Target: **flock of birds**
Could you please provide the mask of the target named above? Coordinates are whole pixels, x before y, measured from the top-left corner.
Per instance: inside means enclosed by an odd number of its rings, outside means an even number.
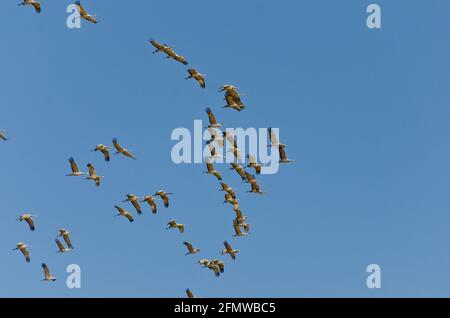
[[[230,146],[229,151],[233,153],[236,162],[231,163],[231,170],[235,171],[244,182],[249,184],[250,188],[247,192],[259,194],[264,194],[254,174],[250,173],[248,169],[253,169],[258,176],[263,168],[252,154],[247,155],[248,162],[246,166],[241,165],[243,159],[235,137],[231,132],[220,130],[225,125],[218,122],[209,106],[206,110],[209,122],[208,129],[212,138],[205,143],[209,146],[210,156],[205,157],[206,163],[206,169],[205,173],[214,176],[220,183],[221,189],[224,193],[224,202],[232,206],[235,216],[232,222],[235,237],[242,237],[250,234],[250,227],[247,216],[243,214],[235,190],[223,181],[222,175],[214,166],[214,161],[223,156],[217,151],[218,147],[225,149],[225,141]],[[122,203],[129,202],[134,208],[137,214],[142,214],[142,208],[141,203],[147,203],[151,209],[152,213],[156,215],[158,208],[158,200],[162,200],[164,207],[169,208],[170,197],[173,193],[160,190],[152,194],[138,196],[128,193]],[[70,170],[68,177],[83,177],[87,180],[95,181],[95,186],[99,187],[104,177],[97,174],[95,167],[91,162],[87,164],[88,171],[84,172],[80,170],[74,158],[69,158]],[[230,108],[241,112],[245,107],[237,88],[232,85],[225,85],[218,90],[224,93],[226,104],[223,108]],[[151,39],[150,43],[155,49],[152,54],[161,53],[166,53],[166,58],[172,59],[184,65],[188,65],[188,61],[171,47]],[[67,253],[74,249],[71,240],[69,230],[61,228],[55,240],[59,253]],[[217,278],[225,272],[225,262],[217,258],[209,259],[204,258],[197,261],[201,266],[212,271]],[[293,162],[286,155],[286,145],[279,142],[278,138],[273,130],[269,128],[269,147],[277,148],[279,155],[279,163],[286,163]],[[206,82],[205,75],[190,67],[186,79],[195,79],[201,88],[206,88]],[[135,155],[119,143],[117,138],[113,138],[112,142],[117,154],[136,160]],[[110,152],[112,147],[99,143],[92,151],[101,153],[106,163],[111,160]],[[36,228],[35,221],[36,215],[28,214],[21,214],[17,220],[28,224],[30,230],[34,232]],[[75,4],[79,11],[80,17],[93,23],[97,23],[96,16],[88,13],[78,0]],[[233,248],[227,240],[225,240],[221,256],[229,255],[234,261],[239,250]],[[26,262],[30,262],[30,246],[20,241],[13,250],[22,252]],[[134,222],[133,214],[120,205],[114,205],[117,212],[116,216],[122,216],[130,222]],[[185,233],[185,226],[173,219],[167,223],[167,229],[176,229],[181,233]],[[36,0],[25,0],[18,5],[32,5],[37,13],[41,13],[41,3]],[[41,264],[44,274],[44,281],[56,281],[45,262]],[[201,250],[189,242],[183,241],[187,251],[186,255],[198,254]],[[5,130],[0,132],[0,140],[7,141]],[[186,293],[189,298],[194,298],[192,290],[186,289]],[[64,243],[58,238],[62,238]]]

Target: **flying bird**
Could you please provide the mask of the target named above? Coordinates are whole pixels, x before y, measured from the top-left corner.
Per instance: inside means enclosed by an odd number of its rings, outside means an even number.
[[[182,243],[187,247],[188,251],[188,253],[184,255],[195,254],[197,253],[200,252],[200,249],[196,248],[194,248],[192,244],[188,242],[187,243],[186,241]]]
[[[102,144],[98,144],[92,151],[99,151],[103,154],[105,161],[109,162],[110,160],[110,154],[109,149],[111,149],[107,146]]]
[[[243,227],[242,228],[244,229],[245,233],[249,233],[250,231],[250,225],[247,223],[242,219],[237,218],[233,220],[233,226]]]
[[[139,202],[139,198],[136,196],[132,194],[127,194],[127,199],[121,202],[131,202],[135,209],[138,214],[140,214],[142,213],[142,209],[140,204]]]
[[[13,251],[16,250],[18,250],[24,255],[26,262],[30,262],[30,256],[29,252],[27,248],[31,247],[32,246],[28,246],[22,242],[18,242],[20,243],[17,243],[16,248],[13,249]]]
[[[189,76],[185,78],[188,79],[195,79],[199,84],[201,88],[205,88],[206,86],[205,77],[206,76],[200,73],[196,70],[192,68],[190,69],[188,69]]]
[[[133,154],[133,153],[128,150],[124,148],[118,143],[118,139],[116,138],[113,139],[113,144],[116,149],[117,150],[115,154],[121,154],[125,156],[133,159],[136,160],[136,159]]]
[[[115,205],[115,207],[118,211],[118,214],[115,216],[122,216],[126,217],[129,221],[130,222],[134,222],[134,219],[130,212],[129,212],[123,208],[119,206]]]
[[[0,131],[0,140],[7,141],[7,139],[6,135],[4,131]]]
[[[69,160],[70,166],[72,171],[73,172],[65,176],[81,176],[85,174],[84,172],[79,171],[78,166],[73,157],[70,157]]]
[[[233,209],[236,214],[236,218],[233,220],[239,225],[243,225],[247,219],[247,216],[244,216],[242,212],[239,208],[235,208]],[[247,227],[248,229],[248,226]]]
[[[224,244],[225,248],[222,252],[222,256],[223,255],[229,254],[234,261],[236,257],[236,255],[239,251],[232,248],[230,244],[226,241],[224,241]]]
[[[211,262],[207,265],[207,268],[212,270],[217,278],[218,277],[220,276],[220,270],[219,266],[218,266],[215,264]]]
[[[224,202],[222,203],[231,203],[229,204],[233,205],[234,210],[238,209],[239,207],[239,200],[235,198],[231,198],[233,197],[228,193],[226,193],[225,196]]]
[[[69,248],[67,248],[62,244],[60,240],[56,239],[55,238],[55,243],[56,243],[58,247],[58,251],[57,252],[61,253],[65,253],[71,251],[71,249]]]
[[[31,231],[33,231],[35,230],[35,226],[33,218],[33,215],[29,214],[22,214],[17,220],[21,222],[23,221],[27,222]]]
[[[207,259],[202,259],[197,262],[204,267],[207,267],[210,263],[211,261]]]
[[[184,233],[185,227],[185,225],[184,224],[180,224],[175,221],[177,220],[170,220],[167,224],[168,227],[165,229],[169,229],[176,228],[178,229],[180,233]]]
[[[213,113],[209,107],[208,106],[205,110],[208,116],[209,121],[210,123],[208,127],[209,128],[219,128],[223,126],[223,123],[219,123],[217,122],[215,117]]]
[[[157,212],[157,204],[153,196],[149,195],[148,196],[144,196],[142,201],[140,202],[147,202],[150,206],[153,214],[156,214]]]
[[[176,53],[171,47],[165,46],[163,49],[163,51],[168,55],[165,57],[173,59],[185,65],[188,65],[188,61],[182,56]]]
[[[256,174],[260,174],[261,172],[261,165],[257,163],[256,159],[253,155],[249,154],[248,153],[247,157],[249,160],[249,165],[248,163],[247,167],[256,169],[255,170]]]
[[[41,12],[41,3],[39,1],[33,0],[25,0],[18,4],[18,5],[22,6],[31,5],[33,6],[37,14]]]
[[[269,147],[279,147],[280,145],[284,147],[285,145],[279,142],[278,138],[274,130],[270,127],[268,129],[270,143],[271,144],[267,146]]]
[[[287,156],[285,150],[285,146],[281,145],[280,144],[278,148],[279,150],[279,154],[280,158],[279,163],[289,163],[294,161],[292,160],[287,158]]]
[[[225,100],[227,103],[228,104],[222,107],[225,108],[230,108],[239,111],[243,110],[245,108],[244,105],[239,104],[231,95],[225,95]]]
[[[100,186],[101,179],[104,177],[97,175],[95,168],[90,162],[89,164],[87,164],[88,169],[89,173],[89,176],[84,179],[91,180],[95,181],[95,183],[97,187]]]
[[[207,171],[202,172],[205,173],[210,174],[214,176],[219,180],[222,180],[222,178],[221,174],[217,171],[215,169],[212,163],[207,162],[206,164],[207,168]]]
[[[96,20],[96,15],[92,15],[87,12],[81,4],[80,1],[78,1],[75,3],[79,12],[81,18],[96,24],[97,22],[98,24],[97,18]]]
[[[42,263],[41,266],[43,269],[44,273],[44,277],[43,281],[54,281],[57,279],[51,275],[50,272],[49,268],[48,267],[45,263]]]
[[[154,196],[158,196],[163,200],[164,204],[164,205],[167,209],[169,206],[169,195],[172,195],[173,193],[166,192],[162,190],[158,190],[154,195]]]
[[[242,232],[241,227],[237,222],[233,222],[233,226],[235,233],[233,236],[237,236],[240,237],[245,236],[249,233],[247,232]]]
[[[236,163],[231,163],[232,168],[231,169],[231,170],[235,170],[239,175],[243,181],[246,181],[246,176],[245,171],[243,167]]]
[[[237,87],[236,87],[232,85],[227,84],[219,88],[219,91],[224,92],[228,95],[229,95],[236,99],[236,100],[240,100],[240,95],[237,90]]]
[[[74,248],[71,242],[70,236],[70,232],[67,230],[63,228],[59,230],[60,234],[59,233],[58,237],[62,237],[66,243],[69,249],[73,249]]]
[[[160,44],[160,43],[153,39],[149,39],[151,40],[149,41],[151,45],[155,47],[155,51],[152,52],[153,54],[163,51],[167,48],[168,48],[167,45]]]

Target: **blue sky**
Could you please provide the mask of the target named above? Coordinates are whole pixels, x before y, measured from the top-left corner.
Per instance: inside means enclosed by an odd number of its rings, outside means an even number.
[[[448,145],[450,105],[448,86],[450,75],[448,28],[450,5],[449,1],[337,1],[333,0],[283,1],[230,1],[226,4],[202,0],[193,2],[179,1],[83,1],[84,6],[102,21],[97,25],[83,23],[81,30],[70,30],[65,26],[67,1],[43,0],[41,15],[12,1],[3,2],[0,86],[0,129],[5,129],[11,140],[1,144],[0,186],[2,220],[0,224],[1,278],[0,297],[184,297],[185,287],[202,297],[314,297],[449,296],[450,238],[450,149]],[[249,216],[253,232],[246,238],[234,238],[231,223],[234,214],[229,205],[222,205],[223,195],[216,180],[202,173],[204,165],[174,165],[170,159],[172,129],[179,127],[192,128],[194,119],[205,119],[204,106],[211,106],[219,120],[232,127],[279,127],[281,138],[295,163],[281,167],[280,173],[258,177],[266,196],[253,196],[227,166],[217,166],[226,181],[237,190],[243,212]],[[174,193],[170,207],[152,215],[147,206],[133,224],[115,216],[114,206],[128,193],[148,194],[162,188]],[[201,90],[194,81],[184,81],[187,67],[152,53],[149,37],[171,45],[190,61],[190,65],[207,74],[207,90]],[[225,239],[240,251],[235,262],[226,257],[226,272],[218,279],[195,263],[198,259],[218,257]],[[114,136],[136,153],[137,161],[115,156],[110,163],[103,162],[100,154],[89,152],[96,143],[110,143]],[[69,156],[74,156],[81,167],[91,161],[105,180],[98,190],[91,182],[67,177]],[[248,107],[242,112],[220,109],[224,102],[217,88],[227,82],[238,86]],[[75,251],[59,256],[53,240],[61,226],[71,230]],[[382,5],[382,30],[369,30],[366,26],[366,6],[373,2]],[[366,286],[366,265],[378,263],[382,270],[382,289],[370,291]],[[82,289],[70,290],[65,286],[67,264],[78,263],[82,270]],[[14,219],[26,211],[37,214],[37,230],[33,233]],[[22,256],[11,251],[19,240],[32,245],[30,265],[25,263]],[[58,280],[51,284],[41,282],[41,261],[47,263]],[[172,217],[187,225],[185,235],[163,229]],[[185,256],[184,239],[203,249],[199,256]]]

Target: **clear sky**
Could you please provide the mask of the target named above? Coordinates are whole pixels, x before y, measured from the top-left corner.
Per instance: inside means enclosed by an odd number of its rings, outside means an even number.
[[[96,25],[84,22],[80,31],[66,28],[66,7],[71,1],[42,0],[42,13],[37,16],[32,8],[15,6],[18,0],[2,1],[0,69],[0,129],[5,129],[10,139],[0,143],[1,164],[0,169],[0,254],[0,296],[59,297],[184,297],[185,287],[202,297],[421,296],[449,296],[450,264],[450,161],[449,24],[450,3],[444,0],[398,1],[333,0],[271,1],[113,1],[85,0],[82,4],[102,22]],[[280,127],[280,137],[294,163],[281,167],[280,173],[258,177],[266,196],[245,193],[248,187],[226,165],[216,167],[236,191],[253,230],[247,238],[234,238],[231,223],[234,214],[230,206],[222,204],[223,196],[214,177],[203,174],[203,164],[175,165],[170,159],[172,129],[179,127],[192,129],[194,119],[207,120],[203,109],[210,105],[219,120],[232,127]],[[149,194],[161,188],[174,193],[171,206],[152,215],[147,207],[133,224],[115,216],[114,205],[122,202],[126,193]],[[151,37],[171,45],[190,61],[190,65],[207,74],[207,89],[201,90],[194,81],[185,81],[186,66],[153,54],[147,39]],[[234,262],[227,256],[225,273],[219,278],[195,263],[199,258],[218,258],[225,239],[241,251]],[[110,144],[114,136],[136,153],[137,161],[115,156],[110,163],[103,162],[100,154],[89,151],[98,143]],[[85,180],[66,177],[69,156],[74,156],[82,168],[90,161],[105,178],[100,188]],[[239,86],[247,107],[243,112],[221,109],[223,96],[216,89],[227,82]],[[71,230],[75,251],[59,255],[53,240],[61,226]],[[373,263],[382,266],[382,289],[370,291],[366,286],[366,266]],[[382,30],[368,30],[366,8],[372,1],[382,5]],[[82,271],[82,289],[69,290],[65,283],[67,264],[80,264]],[[24,212],[37,214],[37,229],[34,233],[14,219]],[[19,253],[10,251],[20,240],[32,246],[30,265]],[[40,263],[45,261],[58,279],[55,283],[43,283]],[[165,230],[165,223],[173,218],[187,225],[185,234]],[[202,249],[198,256],[185,256],[184,239]]]

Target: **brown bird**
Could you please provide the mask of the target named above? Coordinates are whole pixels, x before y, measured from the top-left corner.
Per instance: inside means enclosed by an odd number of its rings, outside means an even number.
[[[121,154],[125,156],[133,159],[136,160],[136,159],[132,152],[131,152],[123,147],[118,143],[118,139],[116,138],[113,139],[113,144],[116,149],[117,150],[115,154]]]
[[[166,192],[162,190],[158,190],[154,195],[154,196],[158,196],[163,200],[164,204],[164,205],[167,209],[169,206],[169,195],[173,195],[173,193]]]
[[[115,216],[122,216],[126,217],[129,221],[130,222],[134,222],[134,219],[130,212],[126,211],[125,209],[121,207],[116,205],[115,207],[118,211],[118,214]]]
[[[225,108],[230,108],[239,111],[243,110],[245,107],[242,106],[244,105],[240,105],[231,95],[225,95],[225,100],[227,103],[228,104],[222,107]]]
[[[139,202],[139,198],[136,196],[132,194],[127,194],[127,199],[121,202],[131,202],[135,209],[138,214],[142,214],[142,210],[141,206]]]
[[[20,252],[24,255],[26,262],[30,262],[30,256],[29,252],[27,248],[31,248],[31,246],[28,246],[22,242],[18,242],[20,243],[17,243],[16,248],[13,249],[13,251],[16,250],[20,250]]]
[[[92,151],[99,151],[103,154],[105,161],[109,162],[110,160],[110,154],[109,147],[102,144],[98,144]]]
[[[101,176],[98,176],[96,173],[95,167],[90,163],[88,164],[87,165],[89,173],[89,176],[84,179],[91,180],[95,181],[95,183],[97,187],[100,186],[101,179],[105,177]]]
[[[74,248],[71,242],[70,236],[70,232],[67,230],[63,228],[62,228],[58,231],[61,233],[57,236],[60,237],[62,237],[66,243],[68,247],[68,248],[72,249]]]
[[[6,135],[4,131],[0,131],[0,140],[7,141],[7,139]]]
[[[245,236],[249,233],[247,232],[243,232],[241,231],[241,227],[237,222],[233,222],[233,226],[235,233],[233,236],[237,236],[240,237]]]
[[[237,218],[233,220],[233,226],[243,227],[242,228],[244,229],[245,233],[249,233],[250,231],[250,225],[247,223],[242,219]]]
[[[80,1],[78,1],[75,3],[79,12],[81,18],[96,24],[97,22],[98,24],[97,18],[96,20],[96,15],[92,15],[87,12],[81,4]]]
[[[285,150],[285,146],[281,145],[279,145],[279,154],[280,158],[279,163],[289,163],[294,161],[292,160],[287,158]]]
[[[261,172],[261,165],[257,163],[256,159],[253,155],[249,154],[248,153],[247,157],[249,160],[249,165],[248,163],[247,167],[256,169],[255,170],[256,174],[260,174]]]
[[[236,213],[236,218],[233,220],[239,225],[243,225],[247,219],[247,216],[244,216],[242,212],[239,208],[236,208],[232,210]]]
[[[188,79],[195,79],[199,84],[201,88],[205,88],[206,86],[205,79],[205,75],[204,75],[200,73],[196,70],[192,68],[190,69],[188,69],[189,76],[185,78]]]
[[[153,54],[164,51],[167,47],[168,49],[167,45],[160,44],[160,43],[153,39],[150,39],[149,41],[151,45],[155,47],[155,51],[152,52]]]
[[[33,216],[36,217],[35,215],[27,214],[22,214],[17,220],[21,222],[23,221],[27,222],[31,231],[34,231],[35,229],[35,225],[34,223]]]
[[[218,266],[212,262],[207,265],[207,268],[212,270],[217,278],[218,277],[220,276],[220,270],[219,266]]]
[[[223,203],[231,203],[229,204],[233,205],[234,210],[238,209],[239,207],[239,200],[235,198],[231,198],[233,197],[228,193],[225,194],[225,199]]]
[[[44,277],[43,281],[54,281],[57,279],[51,275],[48,267],[45,263],[42,263],[41,266],[43,269],[44,273]]]
[[[184,224],[180,224],[175,221],[177,220],[170,220],[167,224],[168,227],[165,228],[168,229],[176,228],[178,229],[180,233],[184,233],[185,227],[185,225]]]
[[[70,156],[69,161],[71,167],[72,173],[71,173],[65,176],[81,176],[85,174],[84,172],[80,172],[78,168],[78,166],[75,161],[73,157],[71,157]]]
[[[41,3],[39,1],[33,0],[23,0],[22,2],[17,5],[25,6],[28,5],[32,5],[34,8],[37,14],[41,12]]]
[[[219,180],[222,180],[222,178],[221,174],[217,171],[215,169],[212,163],[206,163],[207,169],[207,171],[202,172],[205,173],[210,174],[214,176]]]
[[[153,196],[149,195],[148,196],[144,196],[143,200],[140,202],[147,202],[150,206],[152,210],[152,213],[155,214],[157,213],[157,205],[155,200]]]
[[[188,61],[182,56],[176,53],[173,49],[173,48],[166,46],[163,50],[167,55],[166,57],[170,59],[170,58],[181,63],[185,65],[188,65]]]
[[[212,263],[217,266],[219,267],[220,271],[220,273],[223,273],[224,271],[225,266],[223,262],[222,261],[218,259],[214,259],[211,263]]]
[[[219,91],[225,92],[226,94],[231,96],[237,100],[241,101],[240,100],[240,95],[237,90],[237,87],[236,87],[232,85],[227,84],[220,88],[219,87]]]
[[[234,261],[236,257],[236,254],[240,251],[238,250],[234,250],[231,246],[227,241],[224,241],[224,244],[225,248],[222,252],[222,255],[229,254]]]
[[[187,247],[188,251],[189,252],[184,255],[188,255],[191,254],[195,254],[201,251],[199,250],[201,249],[195,248],[194,248],[192,244],[188,242],[187,243],[186,241],[182,243]]]

